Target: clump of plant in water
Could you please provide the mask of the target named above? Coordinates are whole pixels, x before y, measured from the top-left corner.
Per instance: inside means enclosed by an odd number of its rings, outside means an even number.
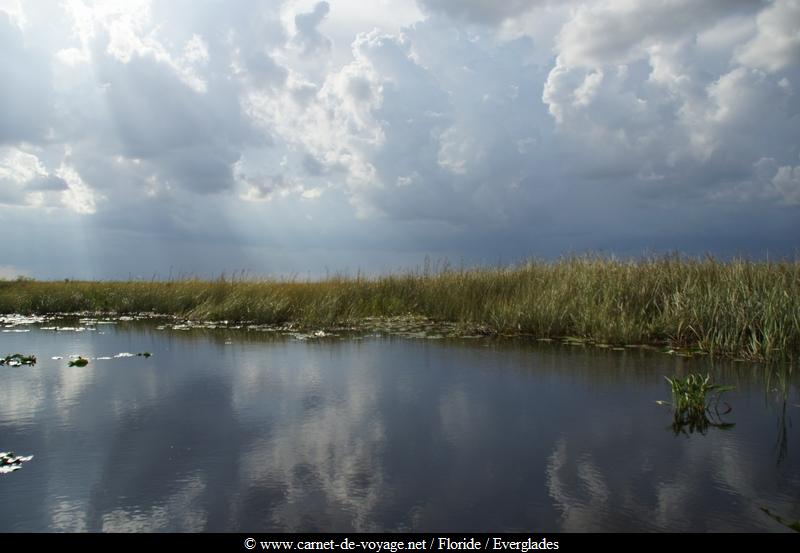
[[[27,456],[18,456],[13,453],[15,452],[0,452],[0,474],[12,472],[21,468],[21,463],[29,461],[33,458],[33,455]]]
[[[33,355],[28,355],[28,356],[17,353],[12,355],[8,355],[4,358],[0,358],[0,365],[6,365],[14,367],[25,365],[31,366],[36,364],[36,357]]]
[[[88,360],[80,356],[77,358],[69,361],[68,366],[71,367],[77,366],[78,367],[82,367],[86,366],[89,362]]]
[[[705,433],[709,427],[726,428],[734,427],[733,423],[726,423],[722,420],[722,416],[729,413],[732,409],[726,402],[722,402],[724,408],[720,412],[720,404],[723,393],[733,390],[733,386],[722,386],[712,382],[710,375],[703,375],[691,373],[685,379],[664,377],[670,385],[672,394],[672,402],[658,402],[662,404],[670,404],[673,409],[673,421],[672,428],[675,433],[691,433],[696,432]]]

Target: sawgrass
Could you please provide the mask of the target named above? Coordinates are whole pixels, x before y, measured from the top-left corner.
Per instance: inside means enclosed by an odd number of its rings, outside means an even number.
[[[567,258],[553,262],[531,261],[508,268],[426,269],[373,277],[333,277],[318,281],[236,279],[148,281],[0,281],[0,313],[42,314],[86,311],[126,313],[154,312],[204,320],[251,321],[257,323],[295,323],[324,326],[374,316],[421,315],[435,320],[464,323],[496,334],[526,334],[541,338],[573,337],[605,344],[657,344],[707,353],[753,359],[767,359],[800,353],[800,261],[753,262],[742,259],[724,262],[710,258],[692,259],[675,256],[627,261],[588,256]]]

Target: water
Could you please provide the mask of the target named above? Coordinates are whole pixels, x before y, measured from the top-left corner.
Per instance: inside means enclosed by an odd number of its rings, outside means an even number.
[[[30,332],[0,333],[0,355],[20,352],[39,356],[35,367],[0,367],[0,450],[36,455],[21,470],[0,476],[1,531],[789,531],[761,509],[794,521],[800,518],[800,441],[796,427],[800,412],[797,374],[788,381],[765,383],[763,366],[732,362],[723,364],[634,350],[624,352],[484,340],[417,340],[377,337],[298,340],[236,330],[157,330],[154,323],[97,324],[95,331],[49,331],[26,325]],[[706,370],[737,389],[725,397],[734,410],[724,419],[736,425],[730,430],[711,428],[704,434],[674,435],[669,408],[654,403],[670,395],[663,376]],[[91,361],[87,367],[66,367],[69,354],[95,357],[149,351],[154,356]]]

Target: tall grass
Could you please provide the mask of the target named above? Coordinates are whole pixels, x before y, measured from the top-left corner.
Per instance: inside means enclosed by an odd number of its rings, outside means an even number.
[[[696,349],[707,353],[763,359],[800,353],[800,262],[766,262],[701,260],[671,257],[624,261],[594,257],[573,257],[554,262],[531,261],[509,268],[444,269],[439,271],[413,271],[377,277],[335,277],[316,282],[268,280],[218,280],[61,282],[0,281],[0,313],[42,314],[59,312],[98,311],[124,313],[149,311],[198,319],[329,325],[371,316],[419,315],[438,320],[480,325],[490,332],[528,334],[540,337],[574,336],[610,344],[656,343]]]

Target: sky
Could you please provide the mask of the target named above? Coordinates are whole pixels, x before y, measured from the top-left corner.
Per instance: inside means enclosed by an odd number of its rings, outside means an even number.
[[[675,252],[758,258],[799,257],[800,248],[800,0],[373,0],[216,0],[0,0],[0,278],[157,278],[232,275],[320,278],[330,274],[381,273],[440,263],[493,265],[588,252],[625,257]]]

